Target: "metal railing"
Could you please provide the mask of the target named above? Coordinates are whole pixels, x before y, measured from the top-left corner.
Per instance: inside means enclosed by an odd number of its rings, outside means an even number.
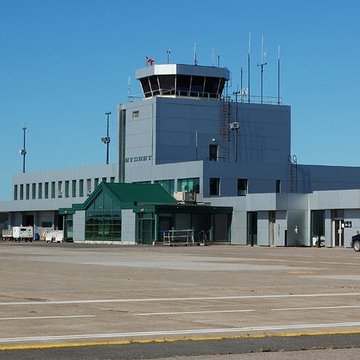
[[[194,240],[194,229],[185,229],[181,230],[168,230],[164,231],[162,235],[163,239],[163,245],[171,246],[186,245],[184,246],[190,245],[194,245],[195,241]]]

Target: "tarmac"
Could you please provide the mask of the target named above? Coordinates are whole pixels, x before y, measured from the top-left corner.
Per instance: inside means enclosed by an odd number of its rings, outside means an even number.
[[[167,344],[185,340],[194,343],[234,339],[238,342],[256,338],[255,344],[261,344],[260,339],[272,337],[279,339],[287,338],[291,344],[303,336],[324,336],[329,342],[320,349],[328,349],[335,343],[334,336],[345,336],[347,341],[338,347],[355,349],[359,359],[360,335],[360,295],[359,254],[350,249],[336,248],[273,248],[224,245],[180,247],[146,246],[97,246],[73,244],[17,243],[0,242],[0,351],[0,356],[20,351],[79,348],[99,347],[124,346],[130,344]],[[262,347],[256,346],[249,351],[262,352]],[[166,357],[162,349],[155,358]],[[195,346],[192,352],[202,356],[202,351],[196,351]],[[219,350],[214,350],[214,354],[224,354]],[[233,351],[240,351],[238,343]],[[306,348],[315,349],[316,343]],[[181,356],[181,351],[170,356]]]

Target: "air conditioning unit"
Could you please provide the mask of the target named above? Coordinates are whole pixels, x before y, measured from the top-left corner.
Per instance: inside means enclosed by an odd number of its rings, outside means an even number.
[[[182,201],[180,202],[184,201],[184,192],[174,192],[173,197],[178,201]]]
[[[196,193],[194,192],[184,192],[184,199],[185,203],[196,203]]]
[[[183,191],[185,192],[175,192],[173,196],[178,201],[186,203],[195,203],[196,201],[196,193],[194,192],[189,192]]]

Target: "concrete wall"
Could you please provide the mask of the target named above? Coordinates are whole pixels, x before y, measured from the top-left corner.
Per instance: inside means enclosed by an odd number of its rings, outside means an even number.
[[[136,215],[133,211],[132,209],[123,209],[121,212],[121,243],[124,244],[128,244],[132,245],[136,243],[135,238],[136,240]]]
[[[85,240],[85,211],[77,211],[73,216],[73,238],[74,242],[83,241]]]
[[[237,196],[237,179],[248,179],[248,193],[275,193],[276,180],[280,180],[282,191],[286,192],[288,188],[288,156],[290,152],[290,107],[239,103],[237,105],[238,120],[240,127],[238,134],[238,161],[235,163],[235,131],[230,134],[230,143],[223,138],[221,127],[223,121],[222,102],[217,100],[157,97],[119,106],[126,110],[125,177],[127,182],[174,179],[174,169],[184,164],[178,178],[189,177],[184,170],[191,166],[201,183],[200,193],[209,197],[209,178],[216,177],[221,179],[220,196]],[[218,144],[219,161],[209,161],[209,144]],[[230,122],[235,120],[235,103],[231,103]],[[229,158],[225,149],[229,145]],[[168,167],[161,166],[168,163]]]

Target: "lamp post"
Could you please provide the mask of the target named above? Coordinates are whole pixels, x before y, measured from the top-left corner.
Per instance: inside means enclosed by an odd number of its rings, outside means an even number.
[[[23,171],[21,172],[25,173],[25,168],[26,170],[25,163],[27,150],[26,152],[26,129],[28,129],[24,126],[22,130],[23,130],[23,147],[20,152],[21,156],[23,156]]]
[[[109,164],[109,146],[110,142],[109,129],[109,117],[111,114],[111,112],[105,112],[105,114],[107,118],[107,125],[106,136],[101,138],[101,140],[105,145],[106,143],[106,164]]]

